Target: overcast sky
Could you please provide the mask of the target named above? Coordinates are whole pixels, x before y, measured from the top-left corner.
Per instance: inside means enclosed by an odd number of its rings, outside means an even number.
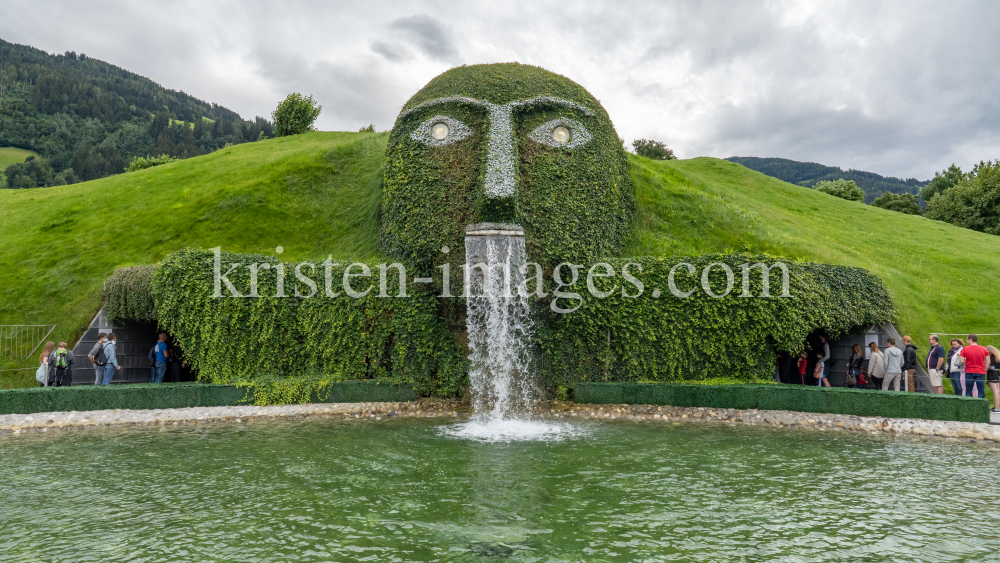
[[[54,52],[77,51],[144,75],[165,86],[231,108],[246,117],[267,116],[290,91],[314,95],[324,108],[317,125],[322,130],[354,130],[373,121],[378,131],[390,128],[402,104],[432,77],[455,65],[512,61],[538,65],[576,80],[603,102],[623,139],[650,138],[664,141],[681,157],[775,156],[925,180],[954,161],[966,170],[973,162],[1000,157],[1000,2],[829,2],[770,1],[694,2],[445,2],[141,2],[135,1],[91,3],[5,0],[0,8],[0,38]]]

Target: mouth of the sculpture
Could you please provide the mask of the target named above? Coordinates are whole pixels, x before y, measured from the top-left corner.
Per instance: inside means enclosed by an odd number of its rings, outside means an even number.
[[[478,236],[497,236],[524,237],[524,229],[520,225],[504,223],[499,223],[484,222],[469,225],[465,227],[465,237]]]

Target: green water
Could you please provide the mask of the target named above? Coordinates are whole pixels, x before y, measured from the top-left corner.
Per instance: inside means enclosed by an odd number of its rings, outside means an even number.
[[[581,424],[582,434],[559,442],[479,443],[448,437],[441,432],[450,420],[393,420],[380,421],[314,421],[85,431],[0,437],[0,561],[248,561],[793,561],[994,561],[1000,544],[1000,447],[982,444],[783,429],[640,423],[624,421]]]

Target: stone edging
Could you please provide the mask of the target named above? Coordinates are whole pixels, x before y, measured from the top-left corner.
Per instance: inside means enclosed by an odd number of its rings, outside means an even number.
[[[446,401],[416,401],[392,403],[329,403],[271,406],[200,407],[154,410],[113,410],[0,415],[0,435],[61,429],[139,425],[173,425],[196,423],[313,418],[365,418],[377,421],[392,417],[434,417],[466,415],[469,405]],[[977,423],[903,419],[779,411],[724,409],[639,405],[588,405],[556,401],[544,404],[539,413],[543,418],[627,420],[643,422],[703,422],[778,427],[802,427],[825,431],[850,430],[878,434],[933,436],[1000,442],[1000,426]]]

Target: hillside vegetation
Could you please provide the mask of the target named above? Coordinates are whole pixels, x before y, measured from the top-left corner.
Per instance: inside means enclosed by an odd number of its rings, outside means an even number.
[[[31,151],[14,147],[0,147],[0,187],[5,186],[5,180],[4,171],[9,165],[23,162],[27,157],[32,156],[38,157],[39,155]]]
[[[278,244],[284,247],[283,259],[292,260],[330,254],[341,258],[378,259],[379,205],[386,134],[317,132],[231,147],[200,157],[81,184],[33,190],[0,190],[0,324],[58,324],[53,340],[75,341],[100,307],[102,281],[118,266],[153,263],[181,247],[223,247],[224,251],[272,253]],[[630,155],[630,168],[640,215],[626,255],[676,255],[734,251],[765,252],[794,259],[864,267],[884,278],[897,306],[900,329],[921,341],[930,330],[998,332],[1000,309],[993,286],[1000,277],[1000,258],[994,237],[922,218],[886,211],[795,186],[719,159],[654,161]],[[0,388],[33,384],[29,371],[18,377],[0,375]],[[32,365],[29,360],[0,368]]]
[[[854,181],[865,193],[865,202],[870,203],[885,192],[912,194],[919,194],[921,189],[930,182],[912,178],[904,180],[896,177],[885,177],[875,173],[851,169],[845,171],[840,168],[809,162],[803,162],[780,158],[736,157],[731,157],[726,160],[740,164],[748,168],[790,183],[813,188],[818,182],[842,179]]]
[[[181,158],[209,153],[226,145],[256,140],[261,133],[271,137],[272,125],[262,117],[249,122],[227,108],[197,99],[183,92],[167,89],[149,79],[108,63],[73,52],[50,54],[38,49],[0,40],[0,146],[18,147],[38,152],[55,173],[72,170],[71,179],[89,180],[120,173],[133,157],[166,154]]]

